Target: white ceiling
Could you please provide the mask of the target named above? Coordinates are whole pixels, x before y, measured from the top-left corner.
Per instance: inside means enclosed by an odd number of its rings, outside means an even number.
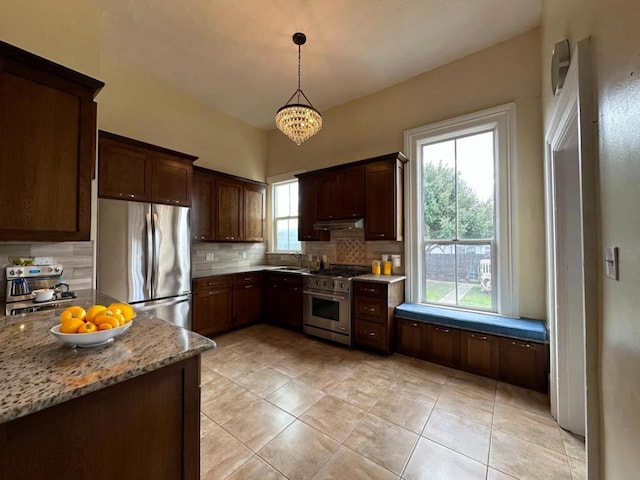
[[[277,109],[285,103],[297,87],[297,47],[292,41],[292,34],[299,30],[307,35],[307,43],[302,46],[302,88],[316,108],[322,112],[332,107],[377,91],[536,27],[540,20],[541,0],[94,0],[102,9],[103,36],[107,53],[117,61],[140,69],[183,90],[219,110],[242,120],[251,125],[269,129],[274,127],[273,118]]]

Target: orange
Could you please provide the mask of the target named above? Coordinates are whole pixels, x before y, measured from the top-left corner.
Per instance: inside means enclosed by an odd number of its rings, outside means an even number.
[[[110,323],[106,322],[105,322],[98,325],[97,329],[101,331],[106,330],[114,328],[113,327]]]
[[[107,309],[107,306],[97,304],[92,306],[87,310],[86,315],[86,321],[89,322],[94,322],[95,318],[97,317],[99,313]]]
[[[61,323],[60,330],[61,333],[78,333],[78,331],[84,324],[83,320],[76,318],[68,318]]]
[[[117,308],[123,316],[126,323],[130,321],[135,315],[134,309],[129,304],[123,303],[114,303],[109,306],[109,309],[115,311]]]
[[[84,321],[85,317],[86,317],[86,313],[85,309],[79,306],[71,306],[63,311],[60,318],[61,322],[72,318],[77,319]]]
[[[108,323],[114,328],[120,327],[120,318],[124,324],[124,318],[119,314],[115,314],[109,310],[107,310],[97,316],[95,320],[95,324],[99,327],[102,323]]]
[[[86,322],[79,328],[77,333],[93,333],[97,331],[97,327],[94,323],[90,322]]]

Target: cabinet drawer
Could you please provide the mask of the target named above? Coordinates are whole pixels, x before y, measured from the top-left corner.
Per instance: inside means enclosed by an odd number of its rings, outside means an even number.
[[[269,283],[276,283],[290,285],[302,286],[302,275],[294,274],[287,274],[273,273],[274,272],[266,274],[266,281]]]
[[[255,272],[250,272],[234,274],[233,277],[233,286],[240,286],[252,284],[262,283],[263,279],[263,275],[262,272],[257,271]]]
[[[367,320],[386,324],[387,320],[387,310],[385,301],[375,298],[355,296],[354,305],[354,314],[356,318],[366,319]]]
[[[376,349],[386,351],[387,330],[385,326],[381,324],[362,320],[355,320],[354,325],[356,343]]]
[[[194,292],[210,290],[216,288],[226,288],[232,286],[232,277],[229,275],[221,275],[217,276],[214,276],[199,278],[193,280],[193,288]]]
[[[357,281],[353,283],[354,289],[354,294],[360,296],[375,297],[385,299],[387,298],[387,285],[383,283],[369,282],[359,282]]]

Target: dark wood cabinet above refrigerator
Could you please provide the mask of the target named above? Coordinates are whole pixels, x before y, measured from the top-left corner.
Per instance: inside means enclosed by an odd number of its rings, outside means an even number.
[[[190,206],[192,201],[192,165],[197,157],[100,130],[99,135],[99,170],[98,193],[99,197],[183,206]]]

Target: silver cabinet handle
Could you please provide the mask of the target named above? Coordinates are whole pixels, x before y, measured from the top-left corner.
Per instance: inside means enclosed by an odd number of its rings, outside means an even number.
[[[131,198],[135,198],[135,195],[133,194],[127,194],[119,193],[118,196],[123,197]]]
[[[363,291],[370,292],[374,293],[377,292],[377,289],[373,288],[363,288]]]
[[[408,326],[414,327],[418,327],[418,324],[416,323],[411,323],[413,324],[408,324]]]
[[[343,331],[347,331],[347,329],[346,328],[341,326],[340,326],[335,327],[339,330]]]
[[[515,345],[524,348],[531,348],[531,346],[530,344],[526,344],[514,342],[512,342],[512,345]]]
[[[374,336],[377,334],[374,332],[365,332],[370,336]]]
[[[448,329],[444,329],[437,327],[436,326],[436,331],[442,332],[445,333],[450,333],[450,330]]]
[[[487,340],[487,338],[486,336],[482,336],[473,334],[470,336],[475,339],[486,340]]]
[[[385,234],[383,233],[381,234],[374,234],[371,236],[379,238],[384,237],[385,237]]]

